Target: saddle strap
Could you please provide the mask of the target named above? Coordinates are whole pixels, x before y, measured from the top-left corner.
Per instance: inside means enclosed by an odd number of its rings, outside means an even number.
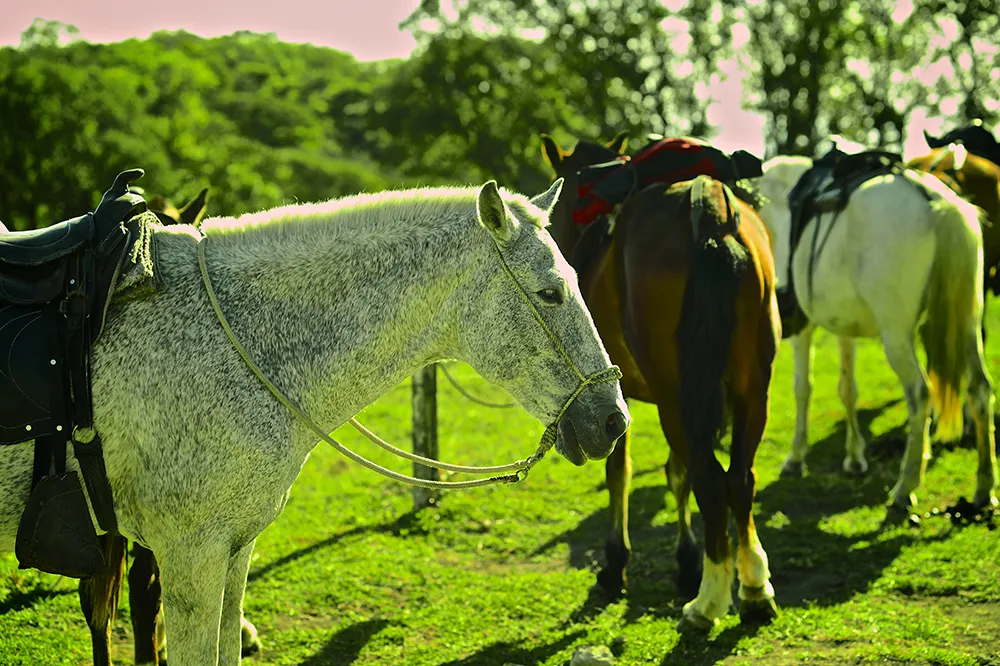
[[[73,364],[71,373],[72,405],[76,427],[72,434],[74,453],[78,461],[94,513],[101,528],[110,533],[117,533],[118,528],[110,485],[107,476],[100,436],[93,429],[93,410],[91,386],[91,353],[95,316],[102,316],[103,312],[88,311],[88,304],[95,302],[96,265],[94,252],[88,248],[79,261],[73,262],[70,269],[75,285],[79,285],[79,291],[68,295],[66,306],[69,337],[66,358]],[[94,433],[92,438],[84,441],[80,433],[87,432]]]
[[[101,438],[95,431],[91,441],[85,442],[81,441],[74,432],[73,441],[74,453],[78,461],[96,518],[101,528],[110,533],[117,533],[118,528],[110,486],[107,476],[103,453]]]

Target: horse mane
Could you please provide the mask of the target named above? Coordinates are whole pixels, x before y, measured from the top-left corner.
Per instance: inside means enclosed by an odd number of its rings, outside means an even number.
[[[424,226],[440,226],[443,220],[467,218],[475,213],[478,187],[426,187],[403,190],[391,190],[375,193],[364,193],[320,202],[290,204],[234,217],[207,218],[201,225],[202,232],[217,242],[232,242],[245,239],[263,230],[295,235],[321,232],[329,238],[330,228],[335,230],[334,235],[349,238],[371,237],[374,242],[383,237],[398,237],[402,228]],[[523,195],[500,188],[502,198],[519,222],[543,228],[548,216]]]

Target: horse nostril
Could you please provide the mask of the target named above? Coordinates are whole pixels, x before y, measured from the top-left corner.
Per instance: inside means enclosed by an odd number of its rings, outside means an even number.
[[[606,419],[605,429],[607,437],[610,442],[615,442],[626,432],[627,424],[624,414],[616,409]]]

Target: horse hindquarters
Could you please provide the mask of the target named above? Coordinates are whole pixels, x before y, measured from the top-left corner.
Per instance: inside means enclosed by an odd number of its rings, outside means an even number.
[[[958,438],[962,431],[961,387],[968,369],[969,375],[969,401],[975,426],[979,463],[974,503],[979,506],[996,503],[994,492],[997,482],[993,419],[994,401],[990,379],[985,366],[982,337],[983,302],[982,297],[983,253],[980,233],[964,218],[960,209],[940,203],[931,204],[935,213],[936,257],[927,287],[927,319],[920,332],[926,350],[931,400],[940,418],[938,430],[943,440]],[[903,462],[899,481],[894,492],[895,503],[901,505],[922,482],[926,459],[909,441]]]

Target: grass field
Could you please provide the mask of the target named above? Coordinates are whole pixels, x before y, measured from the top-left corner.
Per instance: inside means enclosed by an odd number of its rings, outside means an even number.
[[[896,478],[905,413],[901,390],[874,341],[858,345],[859,414],[870,439],[868,476],[860,480],[841,475],[844,429],[837,389],[836,340],[822,332],[817,338],[808,478],[782,480],[777,473],[791,441],[794,418],[791,348],[783,344],[772,389],[771,419],[756,462],[760,480],[755,512],[782,615],[769,627],[743,628],[733,613],[707,636],[681,636],[674,630],[682,605],[674,586],[675,509],[661,470],[668,451],[651,406],[633,403],[632,559],[629,596],[606,606],[587,600],[603,550],[608,504],[602,463],[577,469],[553,453],[518,486],[450,492],[436,508],[412,515],[409,489],[351,464],[324,444],[317,448],[303,470],[283,515],[257,539],[244,610],[260,631],[266,649],[247,664],[321,666],[338,664],[439,665],[566,664],[578,645],[608,645],[622,664],[836,664],[881,663],[1000,666],[1000,533],[981,525],[954,528],[942,517],[927,518],[920,527],[878,531],[888,490]],[[76,581],[18,569],[12,554],[0,556],[0,665],[90,665],[89,636],[77,605]],[[441,378],[439,403],[442,459],[473,464],[508,462],[531,452],[543,428],[519,410],[490,410],[469,403]],[[946,505],[974,490],[975,452],[964,448],[937,449],[919,498],[921,512]],[[392,441],[405,445],[410,435],[410,389],[406,381],[367,409],[360,420]],[[118,662],[132,663],[127,595],[114,630]],[[340,440],[397,469],[406,469],[343,428]],[[505,396],[462,366],[457,369],[469,389],[498,400]],[[991,373],[1000,385],[1000,341],[988,345]],[[993,316],[992,329],[1000,337],[1000,316]]]

